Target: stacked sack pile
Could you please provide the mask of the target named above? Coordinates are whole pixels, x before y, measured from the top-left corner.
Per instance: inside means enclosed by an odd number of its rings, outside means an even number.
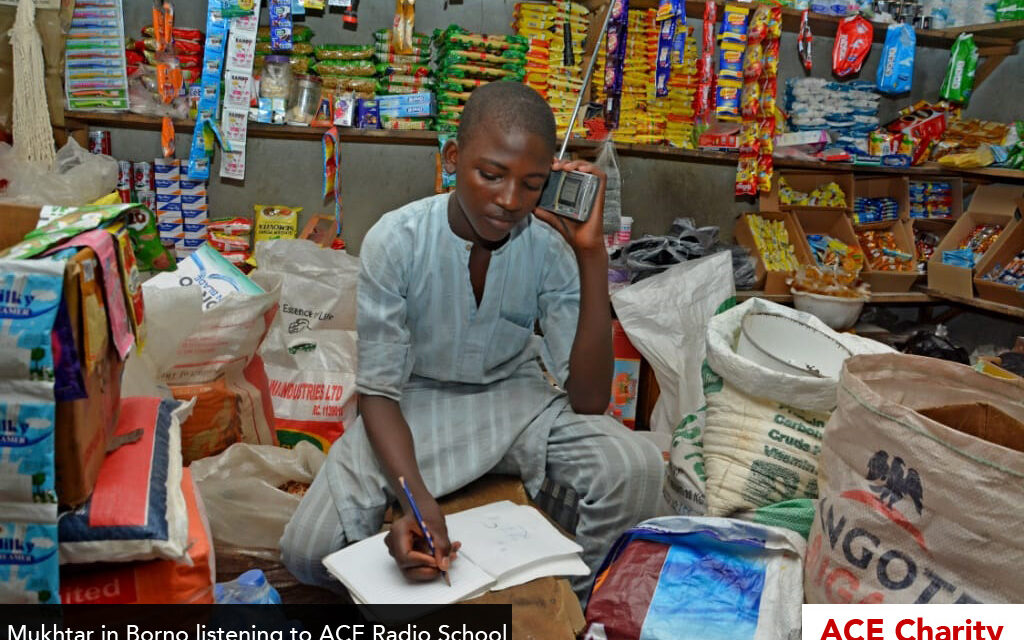
[[[474,88],[495,81],[506,81],[521,82],[526,76],[526,54],[530,47],[528,40],[521,36],[513,35],[509,36],[474,34],[452,24],[447,29],[435,31],[433,40],[436,48],[437,69],[436,74],[437,101],[440,108],[435,128],[443,132],[453,132],[457,129],[465,103]]]
[[[134,346],[142,347],[147,332],[139,272],[170,268],[173,261],[159,242],[153,213],[140,205],[118,204],[86,207],[44,208],[38,215],[40,224],[22,241],[5,250],[0,261],[0,288],[7,317],[2,330],[10,352],[0,369],[4,390],[0,395],[0,408],[11,426],[0,439],[0,536],[5,540],[0,559],[0,573],[10,577],[0,587],[1,603],[212,603],[214,576],[211,537],[200,499],[181,455],[181,425],[192,403],[154,397],[121,397],[122,373]],[[147,351],[161,348],[158,339],[147,342]]]
[[[588,9],[572,1],[552,4],[533,2],[523,2],[516,5],[514,27],[517,34],[529,39],[527,72],[524,81],[544,96],[553,109],[559,136],[565,136],[579,92],[583,90],[582,72],[585,53]],[[586,130],[579,122],[575,134],[584,135]]]

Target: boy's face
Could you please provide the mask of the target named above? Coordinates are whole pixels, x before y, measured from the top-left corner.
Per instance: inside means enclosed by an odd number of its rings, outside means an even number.
[[[444,155],[446,170],[456,174],[455,197],[475,235],[488,242],[500,242],[535,209],[552,165],[553,151],[541,136],[518,130],[502,131],[500,127],[480,126],[463,148],[451,143],[446,147]]]

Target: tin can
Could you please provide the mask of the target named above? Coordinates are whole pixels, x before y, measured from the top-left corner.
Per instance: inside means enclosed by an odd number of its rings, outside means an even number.
[[[117,191],[119,195],[121,203],[129,203],[133,202],[133,198],[131,186],[128,187],[118,187]]]
[[[104,155],[111,155],[111,138],[110,131],[104,130],[90,130],[88,136],[89,153]]]
[[[119,189],[123,188],[130,189],[133,183],[133,171],[132,162],[125,160],[118,160],[118,181],[117,185]]]
[[[154,191],[148,190],[137,189],[135,195],[135,202],[136,202],[145,206],[151,211],[156,211],[156,195]]]
[[[138,161],[133,163],[134,178],[133,183],[136,191],[153,191],[155,187],[153,169],[151,163],[146,161]]]

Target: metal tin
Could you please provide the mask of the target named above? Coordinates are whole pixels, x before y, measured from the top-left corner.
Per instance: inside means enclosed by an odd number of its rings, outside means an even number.
[[[90,130],[88,136],[89,152],[94,154],[107,155],[111,155],[111,136],[110,131],[104,130]]]
[[[138,161],[133,163],[133,184],[136,191],[153,191],[155,187],[153,169],[151,163],[146,161]]]
[[[133,183],[133,171],[132,162],[125,160],[118,160],[118,181],[117,185],[119,189],[124,188],[130,189]]]

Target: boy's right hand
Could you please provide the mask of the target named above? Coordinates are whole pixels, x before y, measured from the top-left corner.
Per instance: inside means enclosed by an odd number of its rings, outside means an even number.
[[[393,522],[385,540],[390,554],[408,579],[418,581],[429,581],[440,577],[440,572],[449,570],[451,561],[455,560],[461,543],[457,542],[452,543],[449,539],[444,517],[435,499],[417,500],[425,524],[431,534],[436,552],[431,556],[426,540],[414,515],[409,511]]]

